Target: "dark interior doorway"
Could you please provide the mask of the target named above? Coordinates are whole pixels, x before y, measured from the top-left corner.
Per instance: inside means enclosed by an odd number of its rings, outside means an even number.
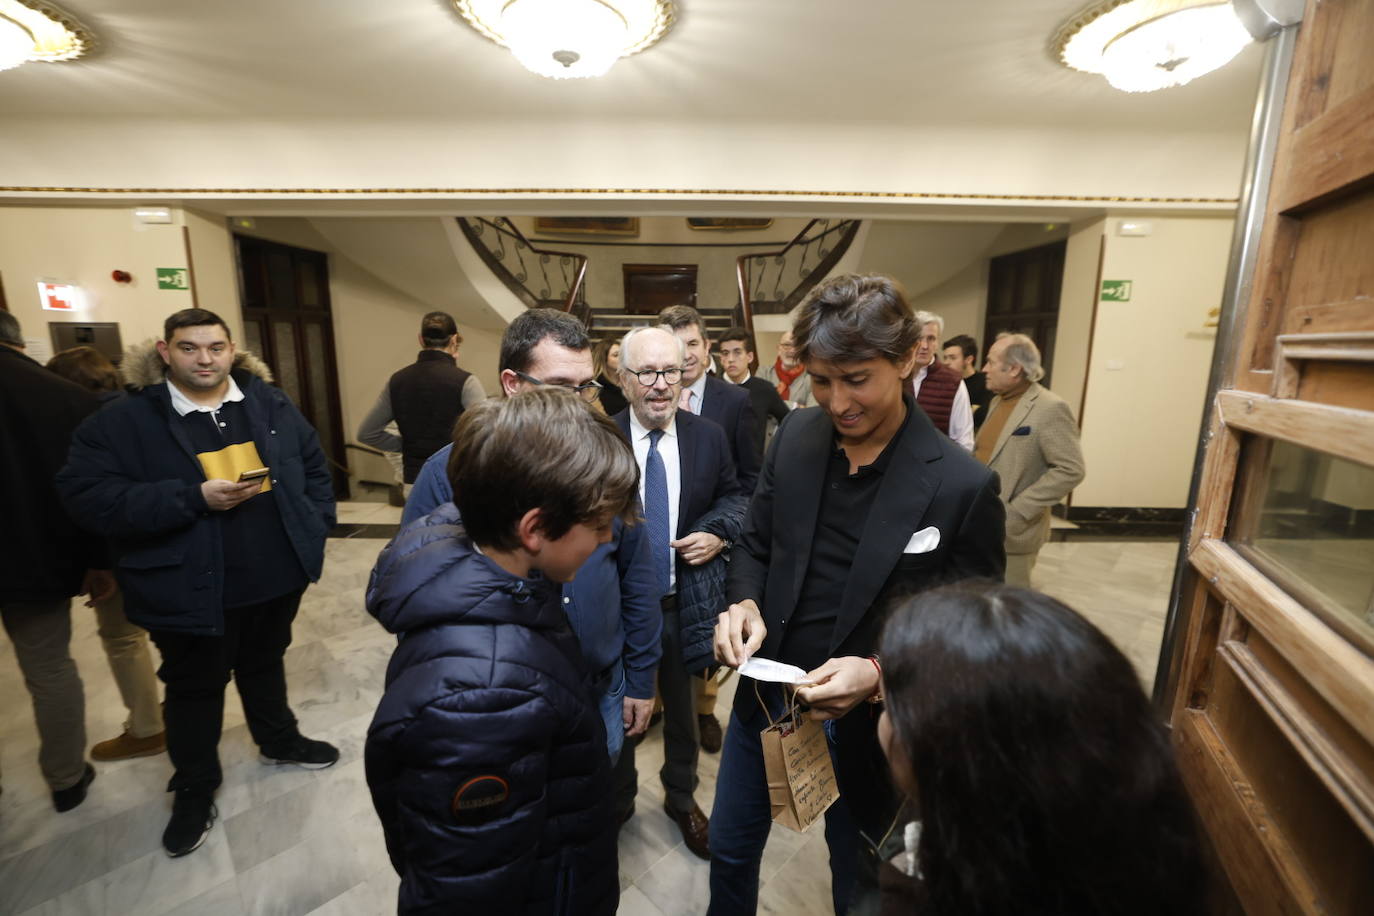
[[[696,306],[697,292],[697,265],[671,265],[623,264],[625,311],[632,314],[656,314],[665,307],[682,304]]]
[[[243,345],[265,360],[272,370],[277,382],[316,429],[332,471],[336,498],[348,497],[348,478],[342,433],[342,419],[330,306],[327,257],[324,253],[235,234],[244,330]]]
[[[1062,281],[1067,242],[1061,241],[992,258],[989,267],[987,308],[982,343],[984,359],[997,334],[1007,331],[1025,333],[1033,339],[1041,351],[1045,375],[1041,382],[1050,387],[1050,368],[1053,362]]]

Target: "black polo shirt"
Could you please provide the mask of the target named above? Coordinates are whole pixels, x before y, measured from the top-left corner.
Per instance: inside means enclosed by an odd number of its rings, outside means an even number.
[[[828,659],[835,624],[840,611],[849,575],[870,511],[899,439],[909,422],[910,410],[904,405],[906,412],[902,423],[873,464],[860,466],[854,474],[849,474],[849,459],[836,438],[827,465],[809,563],[803,581],[796,609],[784,635],[779,660],[810,671]]]

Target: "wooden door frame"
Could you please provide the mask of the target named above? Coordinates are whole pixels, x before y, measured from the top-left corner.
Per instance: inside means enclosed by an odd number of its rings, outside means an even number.
[[[1374,8],[1359,0],[1308,0],[1304,30],[1285,28],[1269,45],[1256,115],[1190,499],[1193,510],[1181,548],[1155,688],[1156,707],[1169,721],[1182,772],[1228,883],[1230,902],[1263,913],[1367,912],[1374,895],[1374,659],[1367,639],[1350,640],[1351,626],[1268,573],[1252,550],[1245,519],[1266,489],[1271,443],[1284,443],[1374,469],[1374,312],[1358,295],[1370,278],[1369,261],[1345,240],[1366,238],[1374,226],[1374,70],[1353,37],[1374,29]],[[1339,83],[1343,93],[1328,108],[1326,90]]]

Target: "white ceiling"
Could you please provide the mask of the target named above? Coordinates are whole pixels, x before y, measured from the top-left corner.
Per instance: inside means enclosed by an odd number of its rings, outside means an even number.
[[[445,0],[236,0],[63,0],[101,39],[100,51],[83,62],[29,65],[0,74],[0,115],[117,119],[126,116],[202,119],[433,119],[446,122],[580,120],[603,123],[650,118],[707,124],[817,121],[817,132],[873,122],[1171,132],[1244,133],[1252,108],[1261,51],[1253,46],[1227,67],[1184,88],[1144,95],[1118,93],[1097,77],[1065,70],[1049,58],[1048,40],[1060,23],[1084,4],[1075,0],[681,0],[677,25],[659,46],[622,62],[600,80],[552,81],[533,75],[465,25]]]

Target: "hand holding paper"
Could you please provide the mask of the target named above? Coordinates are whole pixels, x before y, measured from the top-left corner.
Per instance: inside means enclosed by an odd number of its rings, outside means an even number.
[[[714,652],[716,660],[731,668],[739,668],[763,643],[767,631],[756,603],[750,598],[732,605],[719,616],[714,633]]]
[[[879,682],[878,671],[870,659],[855,656],[830,659],[807,675],[813,685],[801,687],[796,692],[797,699],[809,706],[811,719],[838,719],[855,706],[874,694]]]

